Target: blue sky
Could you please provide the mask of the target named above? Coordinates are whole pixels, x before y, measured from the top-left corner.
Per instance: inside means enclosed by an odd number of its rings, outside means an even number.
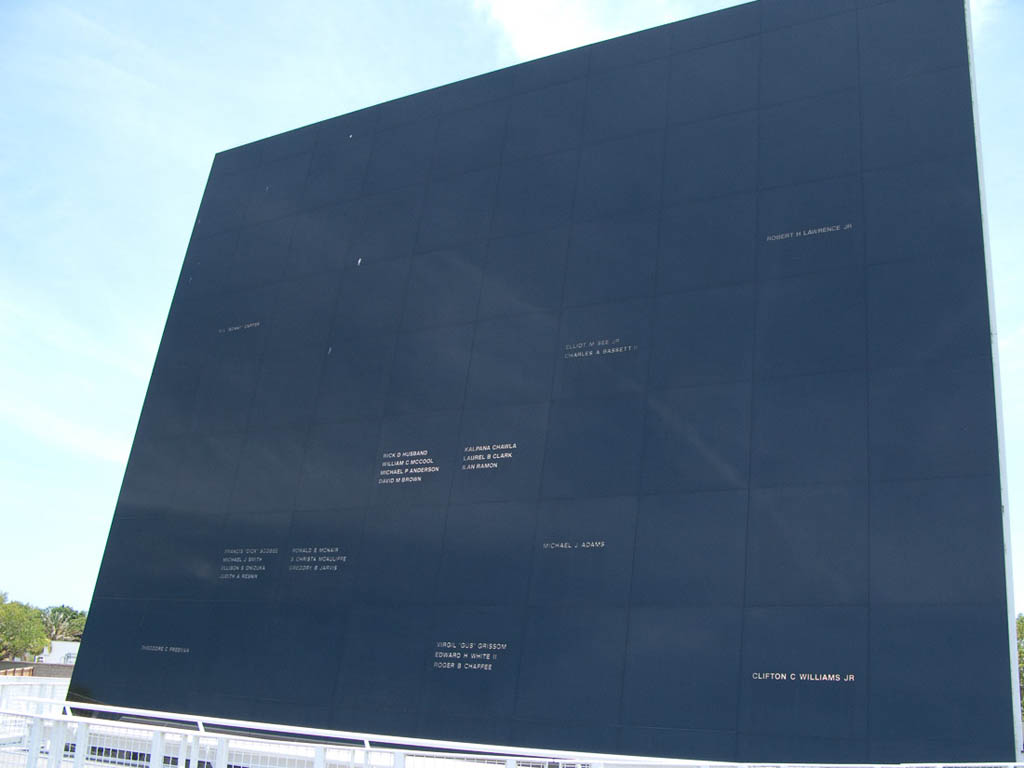
[[[87,608],[159,338],[213,155],[223,149],[412,92],[604,38],[736,4],[733,0],[466,0],[343,2],[303,0],[285,4],[249,0],[152,2],[93,0],[89,2],[0,2],[0,388],[0,592],[39,605],[64,603]],[[1019,610],[1024,610],[1024,352],[1024,261],[1024,186],[1021,182],[1024,74],[1024,1],[973,0],[974,47],[998,323],[1010,506],[1018,564],[1015,589]]]

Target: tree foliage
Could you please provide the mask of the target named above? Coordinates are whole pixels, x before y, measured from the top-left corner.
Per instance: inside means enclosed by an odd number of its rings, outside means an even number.
[[[9,659],[17,657],[30,658],[44,649],[49,643],[41,611],[29,605],[15,601],[0,603],[0,659]]]
[[[1016,618],[1017,649],[1018,655],[1018,678],[1019,688],[1021,692],[1021,699],[1024,700],[1024,614],[1018,614]]]
[[[41,610],[29,604],[9,600],[6,592],[0,591],[0,660],[18,658],[30,660],[56,640],[77,641],[81,639],[87,614],[65,605],[53,606]]]
[[[80,641],[87,617],[85,613],[65,605],[47,607],[40,612],[47,636],[50,641]]]

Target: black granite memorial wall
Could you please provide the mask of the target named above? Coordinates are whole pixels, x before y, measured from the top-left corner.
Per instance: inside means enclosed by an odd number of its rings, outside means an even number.
[[[962,0],[761,0],[461,81],[217,154],[174,296],[121,490],[71,690],[80,701],[452,741],[742,761],[1011,761],[1017,754],[990,311],[965,13]]]

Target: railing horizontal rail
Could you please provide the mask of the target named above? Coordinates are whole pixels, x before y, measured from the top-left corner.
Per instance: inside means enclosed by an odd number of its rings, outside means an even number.
[[[88,768],[123,766],[130,768],[452,768],[451,762],[511,768],[587,768],[658,766],[725,768],[894,768],[875,764],[744,763],[631,756],[444,741],[266,723],[172,712],[65,701],[66,681],[7,678],[0,681],[0,768]],[[1005,762],[949,763],[926,762],[900,764],[901,768],[1024,768],[1024,763]]]
[[[172,721],[197,723],[201,732],[209,726],[221,726],[248,732],[262,732],[284,735],[290,734],[334,740],[361,741],[367,749],[389,746],[408,752],[408,747],[424,747],[431,750],[441,750],[479,756],[483,754],[506,757],[535,758],[575,763],[582,762],[624,763],[633,764],[640,762],[646,765],[731,765],[735,764],[703,760],[687,760],[539,749],[512,746],[435,740],[384,734],[374,734],[247,721],[198,715],[74,702],[65,702],[65,711],[76,710],[115,714],[122,716],[143,717]]]

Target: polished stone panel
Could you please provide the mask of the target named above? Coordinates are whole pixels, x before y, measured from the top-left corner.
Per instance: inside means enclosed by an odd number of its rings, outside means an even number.
[[[72,699],[379,734],[592,752],[759,763],[1004,762],[1015,759],[995,378],[966,28],[962,0],[757,0],[421,92],[218,154],[197,214],[123,481],[72,686]]]

